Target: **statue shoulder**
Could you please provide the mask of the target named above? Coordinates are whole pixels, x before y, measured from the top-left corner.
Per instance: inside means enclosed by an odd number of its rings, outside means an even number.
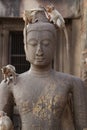
[[[6,83],[5,80],[2,80],[0,84],[0,98],[2,96],[3,98],[3,95],[13,94],[13,91],[16,87],[16,89],[20,87],[24,82],[25,84],[25,80],[28,75],[27,72],[20,74],[19,73],[16,77],[16,79],[15,82],[16,80],[15,85],[13,79],[10,83],[9,81],[9,85],[7,81]]]
[[[74,88],[83,89],[81,90],[85,89],[85,85],[83,80],[81,78],[74,76],[72,76],[72,81]]]
[[[5,91],[6,90],[7,91],[11,90],[12,86],[12,84],[10,84],[8,85],[3,79],[0,84],[0,91]]]
[[[74,76],[71,75],[66,73],[61,72],[57,72],[56,70],[55,74],[57,79],[61,80],[62,81],[66,81],[71,82]]]
[[[2,88],[6,88],[7,86],[7,84],[3,79],[0,84],[0,90]]]
[[[12,94],[12,84],[10,84],[9,85],[4,80],[1,81],[1,83],[0,83],[0,104],[1,104],[1,102],[5,101],[5,98],[7,100],[8,98]],[[7,98],[7,99],[6,98]],[[0,107],[1,107],[1,106]]]
[[[27,78],[28,80],[29,74],[27,70],[26,72],[19,74],[18,75],[16,78],[16,84],[15,85],[21,82],[24,82]]]
[[[78,87],[84,86],[84,83],[81,78],[78,77],[70,74],[59,72],[54,73],[56,74],[56,78],[62,82],[64,82],[72,86],[80,86]]]

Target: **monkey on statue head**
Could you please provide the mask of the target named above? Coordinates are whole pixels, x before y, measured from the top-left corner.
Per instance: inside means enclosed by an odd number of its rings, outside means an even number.
[[[64,19],[57,9],[53,6],[55,5],[50,4],[52,5],[47,5],[45,9],[46,14],[49,21],[54,23],[58,28],[63,29],[66,41],[66,48],[67,52],[66,53],[67,56],[68,68],[70,67],[69,63],[70,65],[69,60],[69,47],[68,34],[65,24],[65,20]]]

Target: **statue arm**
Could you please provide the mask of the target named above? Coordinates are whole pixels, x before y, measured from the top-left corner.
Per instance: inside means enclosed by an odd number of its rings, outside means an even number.
[[[0,84],[0,111],[2,111],[6,112],[9,117],[12,117],[13,109],[13,103],[14,105],[12,93],[10,87],[11,87],[10,83],[8,86],[3,80]]]
[[[83,82],[78,78],[77,78],[73,80],[73,99],[74,99],[73,103],[74,107],[73,105],[74,109],[73,107],[74,113],[74,121],[76,128],[76,130],[84,130],[82,129],[87,128],[87,104],[86,99],[85,88]]]

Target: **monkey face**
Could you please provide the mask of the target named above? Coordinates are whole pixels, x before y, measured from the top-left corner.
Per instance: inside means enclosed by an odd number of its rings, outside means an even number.
[[[50,7],[48,5],[46,9],[48,13],[51,13],[52,12]]]
[[[2,73],[4,74],[6,71],[6,67],[2,67],[4,68],[1,68]]]
[[[54,6],[52,5],[48,5],[46,8],[47,12],[50,13],[54,10]]]
[[[8,74],[9,73],[9,69],[7,67],[3,67],[1,70],[3,74]]]

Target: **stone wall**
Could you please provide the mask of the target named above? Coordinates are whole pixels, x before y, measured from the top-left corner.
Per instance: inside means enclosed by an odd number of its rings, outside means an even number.
[[[23,12],[23,10],[27,9],[28,10],[32,8],[35,8],[39,6],[39,5],[43,5],[45,7],[46,5],[51,3],[55,5],[55,6],[63,16],[63,17],[68,18],[75,18],[79,16],[80,15],[79,12],[80,11],[79,0],[32,0],[32,3],[31,0],[13,0],[15,1],[11,0],[0,0],[0,17],[21,17]]]

